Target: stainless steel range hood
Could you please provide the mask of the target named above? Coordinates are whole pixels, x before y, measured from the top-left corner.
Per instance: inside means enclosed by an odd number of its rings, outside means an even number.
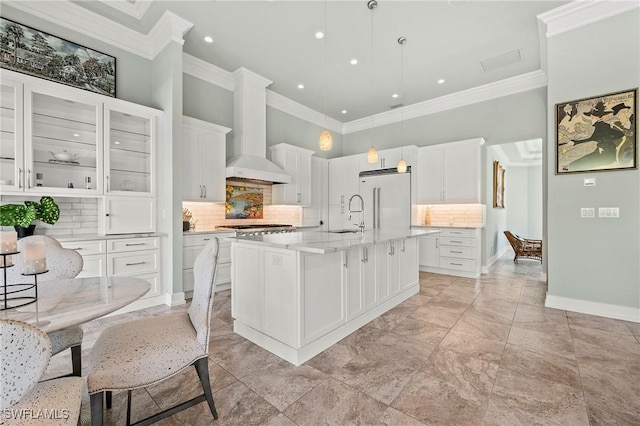
[[[226,172],[227,178],[234,178],[263,181],[273,183],[291,183],[293,177],[266,158],[266,87],[272,82],[244,68],[239,68],[233,73],[235,85],[234,94],[234,157],[227,163]]]

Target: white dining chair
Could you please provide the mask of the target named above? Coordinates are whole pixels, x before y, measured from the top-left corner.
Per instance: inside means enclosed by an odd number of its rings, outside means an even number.
[[[2,416],[0,424],[8,426],[19,425],[57,425],[61,424],[72,425],[77,424],[80,412],[83,387],[83,379],[79,377],[67,377],[38,382],[48,365],[51,355],[51,345],[48,336],[36,327],[20,321],[10,320],[0,320],[0,358],[2,362],[0,373],[0,412]]]
[[[48,272],[38,275],[38,283],[51,280],[70,279],[75,278],[83,269],[83,258],[77,251],[63,248],[56,239],[43,235],[35,235],[20,239],[17,244],[18,250],[21,254],[14,257],[14,266],[6,269],[8,284],[26,282],[26,277],[21,275],[24,271],[24,266],[20,256],[24,254],[26,245],[30,243],[40,243],[45,245],[46,260]],[[71,349],[72,365],[72,375],[81,376],[81,345],[83,337],[83,331],[80,325],[68,328],[49,333],[52,349],[52,355],[56,355],[69,348]],[[0,284],[5,280],[0,274]]]
[[[102,331],[91,352],[88,363],[87,387],[90,397],[92,426],[102,426],[104,400],[106,395],[108,409],[111,392],[127,390],[127,426],[131,423],[131,390],[147,387],[163,381],[184,371],[194,365],[203,388],[203,394],[138,422],[145,425],[153,423],[206,400],[214,419],[218,418],[211,391],[208,368],[209,339],[214,293],[214,284],[219,244],[218,239],[214,238],[207,244],[196,258],[194,266],[194,288],[192,302],[187,312],[138,319],[114,325]]]

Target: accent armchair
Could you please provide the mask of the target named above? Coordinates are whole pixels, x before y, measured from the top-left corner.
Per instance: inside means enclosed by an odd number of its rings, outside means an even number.
[[[520,237],[519,236],[508,231],[504,231],[505,236],[511,245],[515,253],[514,262],[517,262],[518,258],[528,258],[542,261],[542,240],[528,239]]]

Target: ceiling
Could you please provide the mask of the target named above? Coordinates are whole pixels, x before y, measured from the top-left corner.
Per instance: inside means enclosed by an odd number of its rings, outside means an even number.
[[[567,3],[567,1],[513,1],[441,0],[417,1],[380,0],[372,12],[367,6],[367,0],[291,1],[166,1],[105,0],[81,2],[86,7],[142,33],[148,33],[166,9],[195,24],[185,36],[184,52],[229,71],[245,67],[272,81],[269,89],[292,100],[344,123],[388,111],[395,105],[410,105],[541,69],[537,15]],[[324,39],[315,39],[314,34],[321,29],[327,35]],[[402,36],[408,40],[403,47],[396,40]],[[205,35],[213,38],[213,43],[204,42]],[[350,59],[358,59],[358,65],[350,65]],[[137,12],[127,14],[127,7]]]

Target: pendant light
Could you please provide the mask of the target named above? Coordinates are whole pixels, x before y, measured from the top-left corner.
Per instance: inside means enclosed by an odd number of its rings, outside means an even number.
[[[331,150],[333,141],[330,132],[326,129],[327,113],[327,66],[328,68],[327,61],[327,0],[325,0],[324,5],[324,31],[325,35],[323,41],[324,39],[324,63],[325,67],[324,102],[324,113],[325,127],[321,133],[319,137],[319,146],[322,151],[326,151]]]
[[[407,165],[403,157],[403,115],[404,105],[403,106],[400,107],[401,118],[400,125],[400,134],[401,154],[401,158],[397,165],[397,169],[398,173],[405,173],[407,170]],[[397,41],[401,47],[401,83],[400,92],[401,98],[403,105],[405,100],[404,96],[403,77],[403,73],[404,65],[403,67],[404,45],[406,42],[406,37],[400,37]]]
[[[373,97],[374,89],[374,83],[373,72],[374,68],[373,57],[373,11],[377,6],[377,0],[369,0],[367,4],[368,9],[371,10],[371,23],[370,27],[371,33],[371,92]],[[374,138],[373,137],[374,134],[373,129],[373,116],[374,112],[373,105],[373,100],[371,104],[372,109],[371,114],[371,146],[367,154],[367,159],[368,163],[373,164],[377,163],[379,158],[378,153],[373,143]]]

